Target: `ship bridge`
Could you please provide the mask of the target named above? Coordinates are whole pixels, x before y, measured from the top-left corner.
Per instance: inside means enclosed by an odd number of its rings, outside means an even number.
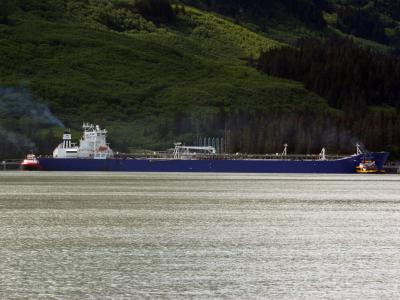
[[[107,133],[107,129],[101,129],[99,125],[95,125],[88,123],[84,123],[82,127],[83,129],[83,134],[80,140],[78,145],[71,143],[71,134],[69,130],[64,133],[63,138],[63,142],[59,144],[53,152],[53,158],[82,158],[101,159],[105,159],[113,157],[113,152],[109,145],[106,141]]]

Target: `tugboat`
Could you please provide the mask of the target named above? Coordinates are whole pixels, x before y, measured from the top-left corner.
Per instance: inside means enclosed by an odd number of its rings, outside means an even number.
[[[356,172],[362,174],[371,174],[384,173],[384,170],[379,170],[376,165],[375,161],[371,160],[363,160],[356,168]]]
[[[41,170],[41,168],[40,164],[38,160],[34,154],[28,154],[24,160],[20,163],[20,166],[22,170],[37,171]]]

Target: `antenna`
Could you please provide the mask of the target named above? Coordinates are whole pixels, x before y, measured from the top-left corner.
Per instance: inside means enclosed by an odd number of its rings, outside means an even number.
[[[282,153],[282,156],[287,156],[287,152],[288,144],[285,143],[284,145],[284,149]]]

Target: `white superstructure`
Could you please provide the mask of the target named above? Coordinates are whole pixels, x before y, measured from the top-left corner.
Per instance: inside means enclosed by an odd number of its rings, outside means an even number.
[[[71,143],[71,135],[69,131],[66,131],[63,136],[63,142],[58,145],[53,152],[53,158],[82,158],[101,159],[105,159],[113,157],[113,152],[109,146],[106,142],[107,129],[101,129],[99,125],[95,125],[87,123],[83,123],[83,134],[78,145]]]

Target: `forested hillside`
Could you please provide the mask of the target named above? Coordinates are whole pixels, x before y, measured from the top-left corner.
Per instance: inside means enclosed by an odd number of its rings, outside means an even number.
[[[378,53],[358,48],[369,38],[357,33],[360,39],[345,48],[330,42],[318,47],[310,42],[299,43],[290,31],[291,25],[304,29],[298,40],[309,34],[316,38],[325,38],[332,35],[350,36],[341,26],[340,10],[347,7],[344,3],[306,0],[290,1],[181,1],[171,4],[166,0],[5,0],[0,3],[0,158],[21,156],[29,150],[49,154],[59,141],[64,126],[72,129],[75,139],[79,138],[80,126],[83,121],[97,122],[108,129],[111,145],[117,151],[133,151],[137,149],[166,149],[175,141],[192,143],[202,136],[223,137],[229,141],[228,149],[233,152],[279,152],[283,143],[289,143],[291,152],[317,153],[323,145],[331,152],[352,152],[356,142],[363,142],[372,150],[398,151],[400,142],[398,91],[394,84],[398,75],[397,61],[394,55],[398,21],[395,8],[383,1],[375,1],[372,5],[380,5],[377,11],[387,40],[375,40],[385,51]],[[368,10],[369,1],[358,1],[349,6],[352,10]],[[354,71],[353,57],[359,55],[358,67]],[[356,77],[338,75],[347,73],[350,67]]]
[[[237,21],[251,21],[257,24],[269,24],[276,18],[282,18],[287,19],[294,18],[298,19],[308,25],[316,27],[324,27],[326,24],[323,18],[323,11],[329,9],[330,7],[329,3],[324,0],[256,0],[252,1],[238,0],[228,0],[224,1],[208,0],[181,0],[180,2],[210,10],[233,17]]]
[[[400,46],[400,2],[389,0],[287,0],[280,1],[276,0],[257,0],[253,1],[237,0],[220,1],[206,0],[179,0],[183,2],[209,10],[216,11],[222,14],[232,17],[235,21],[244,25],[255,24],[257,29],[279,40],[290,42],[296,42],[299,38],[310,37],[324,37],[334,34],[338,34],[360,38],[359,42],[372,46],[377,46],[381,44],[391,47],[393,51],[399,52]]]

